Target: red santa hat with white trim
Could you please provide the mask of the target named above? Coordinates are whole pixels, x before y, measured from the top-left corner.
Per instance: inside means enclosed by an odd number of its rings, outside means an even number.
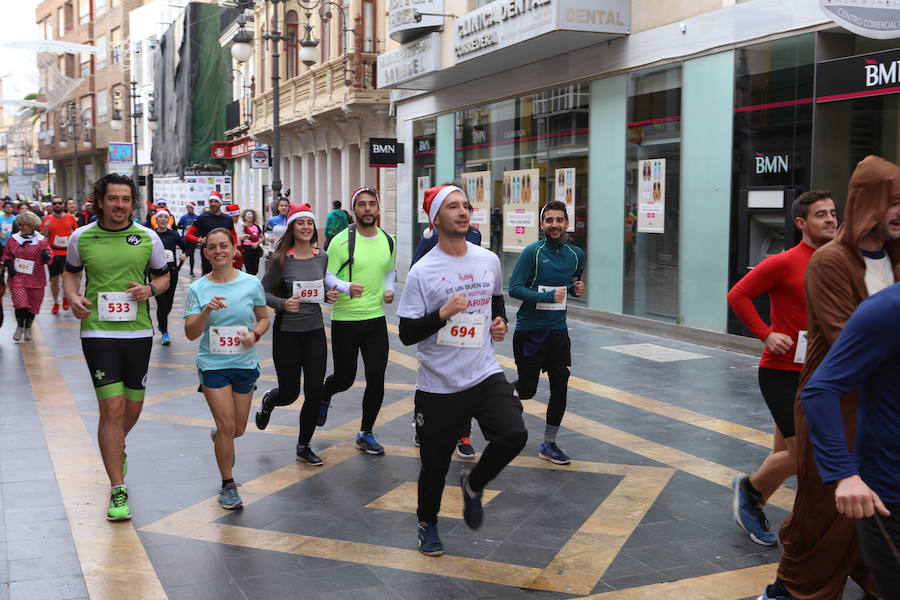
[[[315,224],[316,219],[315,215],[310,205],[306,203],[301,204],[290,204],[291,207],[288,219],[286,224],[289,228],[293,222],[300,218],[311,218]]]
[[[434,228],[433,223],[444,200],[452,193],[457,191],[461,193],[465,196],[465,192],[457,186],[453,185],[440,185],[427,189],[424,194],[423,205],[424,211],[428,214],[429,222],[429,227],[423,232],[423,237],[430,238],[433,236]]]
[[[221,193],[217,191],[213,190],[215,191],[211,191],[208,197],[208,201],[214,199],[218,200],[221,204],[223,201],[223,197]]]

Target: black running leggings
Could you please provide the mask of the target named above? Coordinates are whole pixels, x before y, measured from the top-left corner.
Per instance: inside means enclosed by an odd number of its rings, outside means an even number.
[[[363,398],[361,431],[371,431],[381,407],[384,395],[384,378],[388,360],[389,346],[387,327],[385,317],[358,321],[332,321],[331,326],[334,373],[325,380],[324,399],[328,403],[334,394],[345,391],[353,385],[356,377],[358,356],[361,352],[365,370],[366,386]]]
[[[327,348],[324,328],[303,332],[285,332],[280,330],[280,323],[277,323],[273,333],[273,359],[279,385],[269,392],[269,400],[273,406],[286,406],[295,402],[299,395],[302,370],[304,400],[299,419],[299,431],[298,444],[308,445],[315,431],[320,404],[322,398],[327,359]]]
[[[170,279],[169,286],[166,291],[156,296],[158,326],[161,333],[168,333],[168,316],[172,309],[178,281],[178,267],[172,267],[170,262]]]
[[[19,327],[23,327],[30,328],[35,318],[35,314],[24,308],[15,308],[14,312],[16,317],[17,325]]]
[[[521,402],[513,395],[513,387],[501,372],[489,377],[467,390],[452,394],[436,394],[417,390],[415,396],[415,413],[417,433],[419,437],[421,466],[418,482],[418,501],[417,514],[419,521],[436,525],[446,477],[460,430],[469,419],[476,418],[488,443],[480,459],[470,472],[469,484],[473,491],[480,492],[511,461],[515,458],[526,444],[527,434],[523,419]]]
[[[535,396],[541,371],[546,371],[549,379],[550,394],[546,416],[547,425],[559,427],[567,406],[567,385],[570,374],[571,356],[571,345],[567,330],[551,330],[541,342],[535,341],[534,332],[526,331],[515,331],[513,341],[514,354],[518,372],[518,381],[514,384],[520,399],[530,399]]]

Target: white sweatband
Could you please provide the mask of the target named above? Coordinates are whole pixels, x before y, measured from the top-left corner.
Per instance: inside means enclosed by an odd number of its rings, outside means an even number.
[[[311,218],[315,224],[315,217],[314,213],[307,211],[300,211],[292,214],[288,219],[286,225],[289,228],[293,222],[300,218]]]
[[[461,193],[465,196],[465,192],[457,186],[448,185],[442,188],[436,195],[432,201],[429,208],[429,222],[433,223],[440,208],[443,202],[449,194],[457,191]]]

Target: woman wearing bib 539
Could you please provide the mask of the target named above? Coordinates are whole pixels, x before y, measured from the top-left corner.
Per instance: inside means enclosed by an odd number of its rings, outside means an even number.
[[[208,234],[203,252],[213,270],[190,285],[185,316],[185,335],[192,340],[202,336],[197,356],[197,364],[202,389],[216,424],[212,432],[216,458],[223,479],[218,502],[227,510],[243,506],[231,473],[235,455],[234,438],[244,435],[253,391],[259,375],[259,360],[255,345],[266,331],[269,325],[263,289],[259,279],[232,267],[237,250],[231,231],[218,227]]]

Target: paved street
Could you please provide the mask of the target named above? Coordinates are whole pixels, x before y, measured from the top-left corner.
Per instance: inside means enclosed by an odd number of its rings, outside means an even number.
[[[318,430],[312,445],[326,462],[320,469],[295,462],[294,449],[299,405],[277,409],[268,430],[260,433],[252,423],[238,443],[236,475],[246,507],[227,513],[215,503],[219,479],[208,434],[212,419],[197,386],[193,343],[175,326],[171,347],[154,346],[144,412],[127,445],[133,522],[109,524],[104,518],[109,488],[96,445],[97,407],[81,354],[76,320],[69,314],[38,316],[33,343],[13,345],[11,307],[6,297],[6,323],[0,332],[3,392],[0,396],[0,599],[111,598],[112,585],[127,584],[125,598],[362,600],[545,599],[595,598],[605,600],[677,598],[739,599],[757,595],[772,577],[779,550],[754,545],[732,522],[730,483],[735,473],[752,471],[766,455],[771,439],[769,414],[758,392],[754,357],[571,321],[574,366],[560,444],[576,461],[561,468],[536,458],[545,420],[546,381],[535,400],[524,402],[530,439],[523,454],[489,486],[484,528],[473,532],[463,524],[456,482],[465,461],[453,459],[439,528],[448,554],[435,559],[416,552],[415,483],[419,465],[410,419],[416,366],[413,349],[400,346],[393,315],[386,397],[375,431],[388,453],[380,458],[355,451],[352,440],[359,427],[361,386],[335,397],[327,428]],[[767,514],[777,529],[791,504],[794,491],[784,487],[774,497]],[[256,401],[274,380],[270,335],[262,341],[263,371]],[[511,335],[498,348],[509,378],[513,380]],[[183,278],[173,314],[181,314],[188,280]],[[485,442],[475,427],[472,443],[481,450]]]

